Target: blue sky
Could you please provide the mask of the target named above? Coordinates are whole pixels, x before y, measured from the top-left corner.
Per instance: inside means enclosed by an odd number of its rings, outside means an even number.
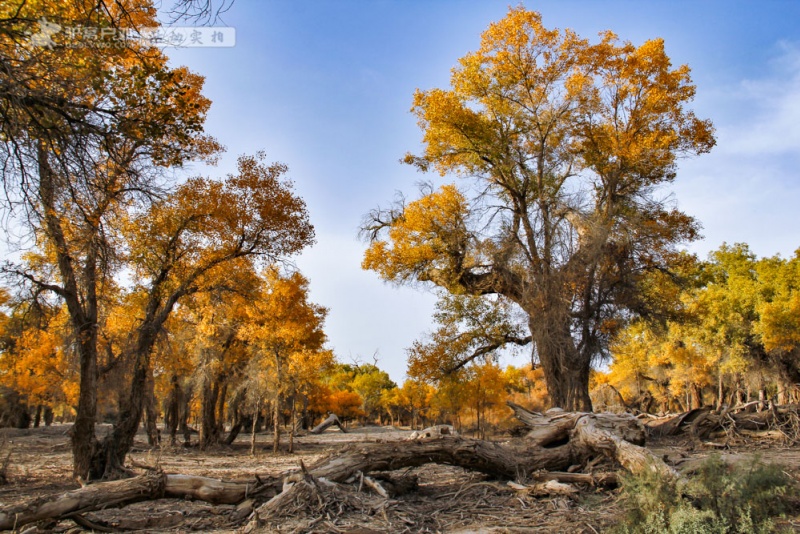
[[[413,90],[448,86],[450,70],[461,56],[477,48],[482,30],[507,12],[509,1],[337,0],[237,0],[220,23],[236,29],[236,47],[167,50],[173,61],[206,76],[205,94],[214,102],[205,128],[229,149],[213,175],[233,171],[237,155],[265,149],[269,159],[286,163],[297,190],[307,201],[318,243],[295,261],[311,282],[312,299],[330,309],[326,330],[332,347],[341,361],[371,361],[373,353],[397,382],[404,378],[406,346],[432,327],[433,294],[421,288],[396,288],[382,283],[375,274],[359,269],[364,244],[357,240],[357,226],[366,211],[388,202],[397,190],[413,194],[417,180],[432,179],[397,161],[408,151],[419,152],[421,133],[409,111]],[[663,37],[674,64],[689,64],[698,89],[694,109],[699,116],[712,119],[717,129],[718,144],[711,154],[682,162],[673,191],[679,207],[702,221],[704,240],[688,247],[702,256],[724,242],[748,242],[756,254],[791,256],[800,245],[800,65],[800,1],[563,1],[522,2],[541,13],[546,27],[571,28],[589,39],[607,28],[637,45],[650,38]],[[525,364],[524,354],[513,363]]]

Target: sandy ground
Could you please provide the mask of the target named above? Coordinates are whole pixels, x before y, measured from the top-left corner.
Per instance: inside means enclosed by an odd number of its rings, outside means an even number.
[[[616,492],[587,488],[576,498],[536,498],[515,492],[503,483],[452,466],[428,465],[407,471],[420,479],[418,491],[390,500],[369,494],[350,500],[333,510],[329,507],[316,516],[290,516],[261,527],[263,532],[346,532],[352,534],[376,532],[495,532],[513,533],[534,532],[595,533],[606,531],[621,519],[623,512]],[[411,431],[367,426],[344,435],[334,428],[319,436],[300,436],[295,438],[295,454],[271,454],[271,434],[258,434],[258,455],[249,455],[249,436],[240,436],[233,446],[201,451],[196,448],[148,447],[143,435],[138,438],[130,458],[135,464],[158,466],[166,472],[199,475],[228,480],[252,480],[254,476],[273,476],[298,466],[301,459],[306,465],[355,441],[399,440],[408,436]],[[0,487],[0,508],[32,498],[55,495],[78,487],[71,477],[71,461],[68,432],[71,425],[56,425],[50,427],[24,430],[0,429],[0,449],[11,452],[8,469],[8,484]],[[234,507],[175,499],[162,499],[94,513],[93,518],[143,532],[184,532],[195,531],[236,532],[228,517]],[[764,461],[779,463],[790,474],[800,481],[800,447],[781,448],[770,445],[750,444],[719,453],[733,461],[743,461],[758,453]],[[689,471],[712,452],[700,444],[661,440],[650,445],[651,449],[682,471]],[[29,531],[81,532],[73,522],[65,520],[57,524],[40,525]],[[780,522],[783,527],[800,533],[800,517]]]

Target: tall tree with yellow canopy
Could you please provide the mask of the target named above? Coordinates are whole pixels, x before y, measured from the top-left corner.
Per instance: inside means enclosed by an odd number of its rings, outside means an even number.
[[[421,198],[407,204],[402,201],[368,215],[361,229],[370,241],[362,266],[395,283],[428,282],[455,294],[496,295],[515,304],[526,316],[535,356],[543,367],[551,402],[566,409],[591,410],[588,386],[591,360],[601,355],[621,315],[649,313],[651,307],[640,288],[643,277],[650,271],[667,269],[676,252],[675,244],[697,237],[696,221],[672,207],[659,188],[675,180],[678,157],[707,152],[715,144],[712,125],[685,109],[696,93],[686,66],[672,67],[660,38],[635,46],[606,31],[595,45],[571,32],[544,28],[540,14],[513,7],[506,17],[483,32],[480,49],[461,58],[451,74],[451,88],[415,92],[413,110],[423,131],[423,152],[404,159],[422,170],[461,177],[463,186],[445,185],[437,190],[423,190]]]

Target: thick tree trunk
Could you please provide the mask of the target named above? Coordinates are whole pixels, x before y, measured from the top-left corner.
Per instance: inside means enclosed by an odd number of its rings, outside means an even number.
[[[563,313],[559,316],[555,311],[557,306],[550,310],[546,310],[543,314],[531,313],[530,328],[544,376],[551,405],[569,411],[592,412],[592,403],[589,394],[589,380],[591,365],[591,356],[578,351],[569,328],[568,314]]]
[[[205,501],[214,504],[237,504],[248,498],[270,499],[280,491],[281,480],[261,477],[255,482],[229,482],[205,477],[152,472],[147,474],[131,478],[94,484],[54,497],[42,497],[21,505],[0,510],[0,530],[9,530],[16,529],[26,524],[46,519],[72,518],[76,515],[96,510],[122,506],[136,502],[164,498],[192,499]]]
[[[95,328],[91,328],[88,333],[84,327],[79,334],[79,340],[78,344],[80,377],[79,395],[75,421],[70,435],[72,448],[73,462],[73,475],[84,480],[96,480],[102,477],[105,472],[104,466],[96,466],[94,461],[99,445],[95,435],[95,429],[97,398],[97,336]]]
[[[39,173],[39,194],[46,233],[53,246],[63,287],[56,291],[66,305],[75,337],[79,363],[79,391],[76,418],[71,435],[74,475],[85,480],[97,477],[97,472],[92,470],[92,463],[97,447],[95,432],[98,372],[97,335],[98,310],[97,297],[97,275],[98,247],[97,236],[90,236],[87,249],[83,257],[82,274],[82,285],[79,287],[75,263],[59,216],[60,212],[57,200],[57,194],[60,187],[59,178],[50,166],[48,152],[43,141],[38,143],[37,150]]]
[[[106,437],[93,458],[92,469],[96,472],[102,471],[102,478],[115,478],[123,475],[127,477],[128,473],[124,468],[124,460],[133,445],[136,433],[140,425],[147,391],[147,378],[150,371],[150,357],[163,321],[148,320],[146,318],[137,330],[136,343],[132,352],[134,356],[134,363],[131,383],[127,391],[128,396],[123,405],[117,422],[110,433]]]
[[[662,419],[648,422],[648,426],[653,434],[659,436],[677,435],[687,433],[699,439],[707,439],[728,438],[733,435],[740,434],[746,437],[760,437],[790,441],[798,430],[797,422],[800,418],[800,405],[773,406],[769,409],[755,412],[761,401],[754,401],[732,409],[728,408],[720,412],[712,411],[710,407],[691,410],[668,419]]]
[[[46,427],[50,427],[53,422],[54,418],[54,414],[52,408],[49,406],[45,406],[44,409],[44,422]]]
[[[205,380],[203,384],[201,414],[201,423],[199,440],[201,451],[207,447],[218,443],[219,437],[219,427],[216,420],[217,410],[217,406],[220,390],[220,382],[215,378]]]
[[[148,474],[137,478],[90,485],[77,490],[65,493],[55,498],[43,497],[22,505],[0,510],[0,530],[15,530],[26,524],[44,519],[57,518],[73,513],[80,513],[98,509],[112,504],[117,506],[147,499],[160,498],[163,494],[166,477],[162,474]]]
[[[37,404],[36,409],[36,410],[33,422],[33,427],[35,428],[39,428],[41,421],[43,407],[41,404]]]
[[[165,403],[164,416],[164,432],[169,435],[170,445],[173,446],[177,444],[177,431],[180,424],[180,415],[183,393],[179,381],[179,377],[173,374],[171,378],[171,388]]]

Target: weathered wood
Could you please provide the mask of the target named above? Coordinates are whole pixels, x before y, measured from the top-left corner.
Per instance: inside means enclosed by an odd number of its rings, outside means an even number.
[[[309,470],[312,475],[336,482],[343,482],[358,472],[387,471],[433,463],[447,464],[485,473],[503,479],[511,479],[539,470],[563,470],[573,463],[573,456],[569,447],[548,448],[530,447],[525,444],[502,445],[498,443],[466,438],[444,436],[433,440],[353,444],[311,466]]]
[[[580,491],[577,488],[571,485],[554,480],[550,480],[546,482],[538,482],[531,485],[525,485],[510,481],[506,484],[514,490],[532,494],[535,496],[549,496],[554,495],[569,496],[574,495]]]
[[[644,447],[629,442],[600,424],[603,419],[595,415],[586,415],[578,420],[572,433],[572,443],[589,451],[600,452],[617,461],[627,470],[632,473],[642,473],[648,471],[655,471],[666,477],[678,479],[678,473]]]
[[[415,431],[406,439],[411,440],[419,440],[435,438],[446,436],[458,436],[458,432],[450,425],[436,425],[417,431]]]
[[[280,481],[271,479],[266,481],[252,482],[228,482],[205,477],[176,474],[169,475],[154,471],[137,477],[115,481],[92,484],[63,494],[56,497],[42,497],[19,506],[0,510],[0,530],[10,530],[29,523],[45,519],[72,518],[76,515],[96,510],[127,505],[134,502],[164,498],[196,499],[215,504],[237,504],[249,497],[257,496],[267,500],[280,492]]]
[[[277,480],[247,482],[225,481],[205,477],[176,474],[166,475],[166,481],[164,489],[164,496],[168,497],[197,499],[214,504],[237,504],[248,498],[256,495],[265,496],[269,498],[279,492],[280,484]]]
[[[595,425],[605,429],[625,440],[636,445],[641,445],[645,443],[646,433],[642,423],[632,414],[615,414],[609,413],[593,414],[578,412],[565,412],[559,409],[550,410],[544,414],[529,411],[510,401],[506,404],[513,409],[516,417],[532,430],[525,437],[534,446],[551,447],[563,445],[570,441],[572,432],[579,420],[585,417],[592,417]]]
[[[616,474],[611,472],[601,473],[575,473],[547,471],[543,471],[530,474],[527,479],[531,481],[543,482],[553,480],[560,482],[572,484],[586,484],[591,486],[610,487],[616,487],[619,483],[619,478]]]
[[[532,431],[529,437],[504,444],[424,431],[423,438],[410,441],[354,443],[300,471],[290,471],[280,478],[254,482],[228,482],[202,477],[154,472],[130,479],[96,484],[49,499],[38,499],[27,504],[0,511],[0,529],[12,529],[33,521],[63,518],[101,508],[124,505],[134,501],[166,497],[191,498],[218,504],[247,503],[236,516],[238,521],[261,502],[268,501],[269,506],[258,508],[260,515],[266,517],[285,512],[284,505],[296,498],[320,497],[322,489],[329,499],[342,498],[347,492],[337,485],[359,479],[379,493],[392,494],[390,485],[378,474],[368,477],[367,473],[385,472],[432,463],[447,464],[485,473],[497,479],[524,480],[543,485],[535,491],[572,492],[551,482],[563,484],[583,483],[611,486],[617,482],[614,476],[553,472],[584,464],[590,458],[605,454],[633,473],[651,469],[668,476],[677,476],[674,470],[638,444],[644,442],[644,428],[639,420],[628,414],[596,414],[553,411],[537,415],[509,402],[517,415]],[[317,434],[338,421],[338,417],[332,414],[324,423],[311,431]],[[778,410],[772,410],[767,414],[774,418]],[[755,421],[755,431],[764,429]],[[758,414],[741,414],[750,417]]]
[[[664,420],[647,421],[647,426],[652,434],[661,436],[682,434],[686,433],[701,440],[717,437],[722,437],[729,433],[747,437],[762,437],[770,437],[774,439],[791,439],[785,432],[767,432],[772,431],[790,429],[790,433],[800,433],[800,406],[796,405],[776,406],[770,405],[769,409],[758,412],[749,411],[758,405],[760,401],[756,401],[728,410],[717,412],[708,407],[688,411]]]
[[[346,429],[344,428],[336,414],[331,413],[324,421],[315,427],[309,432],[312,434],[320,434],[332,425],[336,425],[343,433],[347,433]]]
[[[0,510],[0,530],[14,530],[25,524],[45,519],[57,518],[72,514],[78,514],[103,508],[120,506],[138,501],[161,498],[166,484],[166,476],[160,473],[148,473],[139,477],[95,484],[62,494],[56,497],[42,497],[21,505]]]

